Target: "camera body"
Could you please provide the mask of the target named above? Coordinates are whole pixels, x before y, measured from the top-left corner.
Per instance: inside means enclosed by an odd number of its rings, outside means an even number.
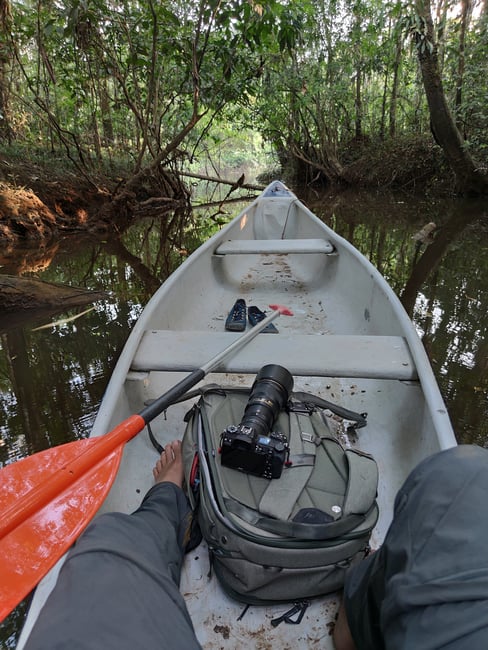
[[[272,364],[262,367],[255,379],[240,425],[229,425],[221,435],[221,465],[269,479],[280,477],[286,460],[289,454],[289,446],[286,437],[281,433],[272,430],[277,416],[288,401],[289,393],[293,387],[293,379],[290,373],[281,366]]]
[[[271,432],[267,435],[255,435],[252,429],[241,424],[237,426],[231,425],[226,428],[221,437],[221,459],[222,465],[265,478],[279,478],[289,453],[288,441],[282,433],[276,432]]]

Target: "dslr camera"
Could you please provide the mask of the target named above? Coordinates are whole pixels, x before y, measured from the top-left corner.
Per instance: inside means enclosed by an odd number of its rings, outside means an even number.
[[[228,426],[221,435],[221,462],[223,466],[268,479],[280,478],[285,461],[289,455],[289,446],[286,437],[281,433],[272,430],[276,418],[287,402],[293,386],[293,377],[286,369],[278,365],[271,364],[261,368],[256,377],[240,424]]]

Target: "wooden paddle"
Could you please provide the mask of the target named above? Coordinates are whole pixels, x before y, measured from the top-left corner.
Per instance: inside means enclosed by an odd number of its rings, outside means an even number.
[[[270,305],[273,312],[204,365],[189,375],[139,413],[131,416],[105,435],[72,442],[40,452],[5,467],[0,470],[0,611],[1,622],[37,584],[62,556],[85,528],[98,510],[110,489],[118,470],[125,443],[134,437],[152,420],[220,364],[223,359],[242,348],[273,320],[281,314],[292,315],[291,311],[279,305]]]

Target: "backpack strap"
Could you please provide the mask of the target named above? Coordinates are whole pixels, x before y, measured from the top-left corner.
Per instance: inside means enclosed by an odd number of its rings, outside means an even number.
[[[310,428],[310,418],[299,412],[290,412],[289,416],[290,420],[290,465],[285,467],[279,479],[270,480],[268,486],[260,500],[258,508],[260,513],[286,521],[290,516],[298,498],[308,482],[315,463],[316,446],[314,433],[306,430]]]
[[[292,404],[295,400],[307,407],[328,410],[346,420],[355,422],[352,428],[356,429],[361,428],[367,425],[367,413],[359,413],[345,408],[339,405],[312,394],[304,392],[293,392]]]
[[[371,505],[377,496],[378,474],[378,468],[376,463],[370,455],[355,449],[346,449],[345,453],[349,467],[349,474],[343,507],[343,513],[345,516],[355,513],[364,513]]]

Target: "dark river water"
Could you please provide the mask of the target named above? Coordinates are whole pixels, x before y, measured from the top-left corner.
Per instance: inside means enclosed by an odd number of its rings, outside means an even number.
[[[88,436],[112,369],[128,335],[142,309],[161,282],[225,221],[242,209],[242,204],[230,203],[221,210],[217,207],[137,223],[119,239],[113,235],[101,238],[65,239],[42,250],[37,247],[9,253],[0,249],[0,273],[18,275],[34,272],[42,280],[107,292],[106,297],[66,312],[35,312],[0,316],[0,466],[48,447]],[[486,338],[488,299],[488,210],[486,201],[454,200],[430,200],[397,194],[343,193],[337,196],[296,189],[297,193],[317,215],[349,241],[376,265],[399,295],[426,348],[451,417],[458,442],[488,446],[488,343]],[[27,605],[24,601],[0,627],[0,648],[15,648]],[[437,226],[430,243],[419,243],[412,237],[429,221]]]

